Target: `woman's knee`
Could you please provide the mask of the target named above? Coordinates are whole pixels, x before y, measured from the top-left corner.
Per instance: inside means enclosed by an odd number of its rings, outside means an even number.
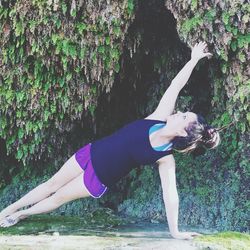
[[[52,195],[55,200],[60,203],[66,202],[77,199],[82,198],[89,196],[88,192],[87,192],[83,182],[83,174],[80,175],[72,180],[70,182],[63,186],[59,189]]]
[[[62,192],[57,191],[57,193],[56,191],[53,195],[52,194],[50,198],[52,199],[54,203],[58,204],[62,204],[67,202],[73,199],[69,199],[69,197],[64,195]]]
[[[61,184],[57,182],[57,181],[52,178],[51,178],[42,184],[46,190],[47,190],[49,194],[55,193],[56,191],[60,189],[61,185]]]
[[[76,160],[74,154],[72,157],[68,159],[58,171],[46,182],[46,184],[52,191],[52,193],[57,191],[58,189],[62,187],[75,178],[84,172],[79,165]]]

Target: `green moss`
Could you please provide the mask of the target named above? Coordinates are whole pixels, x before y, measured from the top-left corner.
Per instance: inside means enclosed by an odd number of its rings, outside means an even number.
[[[135,5],[135,1],[133,0],[127,0],[127,11],[129,15],[132,15],[134,11]]]
[[[0,176],[8,174],[12,177],[18,171],[25,176],[30,178],[30,171],[37,168],[28,161],[42,157],[44,163],[40,168],[54,169],[53,163],[48,168],[45,160],[54,158],[56,152],[60,151],[61,155],[57,155],[57,159],[64,159],[76,148],[68,142],[67,131],[73,126],[76,119],[81,119],[88,111],[93,117],[97,112],[97,101],[101,94],[112,89],[115,73],[122,73],[127,65],[121,70],[119,62],[126,46],[126,31],[132,21],[137,1],[127,0],[115,7],[116,13],[102,16],[95,11],[94,3],[90,16],[84,5],[70,12],[70,7],[65,1],[61,1],[57,10],[52,10],[54,6],[48,6],[48,1],[33,0],[31,5],[22,5],[26,1],[17,1],[11,6],[0,7],[0,22],[2,26],[0,34],[1,55],[0,60],[4,64],[0,87],[0,135],[6,144],[8,154],[28,165],[7,164],[1,163]],[[248,170],[250,117],[249,94],[250,85],[247,73],[247,54],[250,41],[250,37],[247,32],[249,16],[249,5],[234,1],[214,6],[193,0],[188,4],[182,1],[165,1],[165,5],[175,16],[179,35],[182,42],[191,46],[201,39],[208,42],[209,50],[214,54],[211,60],[204,59],[199,65],[205,65],[209,88],[209,95],[201,97],[189,93],[189,85],[184,91],[185,96],[179,98],[178,109],[193,107],[190,103],[195,103],[196,107],[206,110],[205,115],[209,123],[219,127],[235,120],[235,125],[221,132],[221,143],[219,147],[202,155],[193,154],[186,156],[176,154],[178,190],[181,198],[180,209],[180,225],[192,224],[222,230],[245,230],[250,227],[247,223],[247,186],[249,182]],[[131,173],[131,190],[127,191],[128,183],[119,183],[119,190],[124,191],[104,199],[107,204],[117,204],[117,196],[121,201],[125,193],[127,198],[120,206],[121,210],[140,217],[161,219],[165,221],[165,213],[158,173],[150,169]],[[175,46],[177,53],[162,55],[159,47],[149,53],[149,59],[152,54],[157,55],[152,59],[153,75],[159,74],[159,78],[173,79],[178,67],[186,61],[182,47]],[[150,91],[142,94],[151,98],[147,103],[140,102],[141,107],[140,114],[147,114],[156,106],[160,96],[166,89],[166,84],[152,81]],[[1,198],[0,205],[6,204],[20,195],[18,179],[13,178],[13,192],[7,192]],[[139,27],[135,40],[141,46],[143,35],[146,29]],[[137,64],[133,75],[139,76]],[[205,98],[207,107],[200,107]],[[95,125],[102,126],[103,118],[100,123]],[[150,39],[156,36],[146,35]],[[201,69],[196,68],[195,74]],[[138,53],[134,58],[140,58]],[[73,212],[79,212],[78,207]],[[146,51],[140,50],[141,55]],[[3,179],[0,186],[4,186]],[[153,11],[150,5],[149,12]],[[117,77],[123,79],[124,75]]]
[[[61,1],[57,4],[34,0],[30,4],[19,2],[0,7],[0,21],[3,25],[0,35],[1,39],[1,51],[0,60],[7,66],[1,73],[3,83],[0,87],[0,116],[9,122],[1,122],[0,130],[2,138],[7,140],[7,152],[12,154],[25,165],[30,160],[43,153],[41,149],[50,136],[48,132],[54,129],[62,129],[70,126],[74,120],[82,116],[83,111],[89,111],[93,116],[98,97],[99,89],[106,88],[109,92],[114,80],[114,74],[118,73],[120,69],[119,61],[122,53],[122,42],[129,23],[133,16],[135,4],[133,0],[126,1],[116,9],[117,13],[123,20],[114,17],[110,19],[92,11],[93,15],[89,16],[86,9],[80,10],[77,5],[69,11],[65,1]],[[12,116],[12,119],[5,119],[11,112],[18,112],[18,116]],[[24,120],[30,126],[24,128],[22,124]],[[53,151],[44,154],[49,157],[53,155]],[[68,116],[68,120],[60,118]],[[58,123],[50,123],[57,119]],[[95,88],[91,87],[95,82]],[[85,108],[79,108],[80,104]],[[74,93],[78,93],[76,98]],[[32,148],[31,152],[27,148]]]
[[[232,250],[236,249],[241,250],[246,250],[250,248],[250,236],[249,234],[229,231],[212,235],[208,235],[195,238],[194,242],[203,243],[203,249],[223,249]]]
[[[187,34],[203,24],[203,20],[201,15],[199,14],[201,13],[198,13],[193,16],[193,17],[189,19],[185,19],[182,23],[180,29],[183,34]]]
[[[124,219],[114,214],[111,209],[96,209],[92,212],[85,211],[81,217],[75,216],[69,216],[47,215],[38,215],[32,216],[26,219],[21,221],[17,224],[11,227],[5,228],[0,227],[0,235],[37,235],[42,233],[45,234],[53,234],[53,232],[58,232],[62,235],[79,234],[87,234],[86,229],[90,229],[97,228],[106,228],[106,229],[115,227],[115,226],[128,224],[131,220],[128,218]]]

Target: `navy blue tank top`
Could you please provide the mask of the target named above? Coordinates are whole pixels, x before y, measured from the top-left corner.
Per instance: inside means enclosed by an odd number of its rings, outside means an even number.
[[[152,164],[162,157],[171,154],[172,152],[171,148],[165,151],[157,151],[151,146],[149,138],[149,129],[156,123],[167,123],[164,121],[149,119],[138,119],[124,126],[112,134],[91,143],[91,150],[90,150],[93,167],[97,176],[103,184],[109,187],[115,183],[130,172],[132,169],[141,165]]]

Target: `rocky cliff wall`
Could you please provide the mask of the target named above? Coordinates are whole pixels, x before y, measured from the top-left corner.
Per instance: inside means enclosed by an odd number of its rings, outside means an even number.
[[[222,126],[234,120],[234,125],[222,133],[222,143],[216,150],[205,152],[197,151],[187,157],[176,153],[178,190],[180,195],[180,224],[185,225],[199,225],[221,229],[247,230],[247,189],[249,181],[249,89],[249,4],[245,1],[164,1],[118,1],[35,1],[13,1],[3,2],[0,11],[1,28],[0,37],[0,108],[1,165],[2,187],[11,182],[15,173],[24,179],[33,171],[45,171],[52,173],[79,147],[89,140],[97,139],[113,132],[127,122],[146,116],[152,112],[172,79],[190,57],[190,47],[198,40],[206,40],[214,58],[210,60],[203,60],[195,69],[188,84],[180,94],[177,106],[182,110],[186,109],[201,113],[215,126]],[[100,201],[101,205],[111,207],[122,213],[155,220],[166,220],[160,185],[159,175],[155,166],[147,166],[133,171],[116,185],[110,193]]]

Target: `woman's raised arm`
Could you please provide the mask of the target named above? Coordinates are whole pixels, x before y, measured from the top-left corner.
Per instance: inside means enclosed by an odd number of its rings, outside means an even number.
[[[191,57],[191,58],[185,65],[172,81],[171,84],[164,94],[159,103],[155,111],[153,112],[154,116],[161,120],[166,120],[166,117],[172,114],[174,109],[176,100],[180,91],[184,87],[188,80],[194,68],[200,59],[207,56],[208,57],[213,56],[211,55],[213,54],[204,52],[207,46],[205,42],[196,43],[192,50]]]

